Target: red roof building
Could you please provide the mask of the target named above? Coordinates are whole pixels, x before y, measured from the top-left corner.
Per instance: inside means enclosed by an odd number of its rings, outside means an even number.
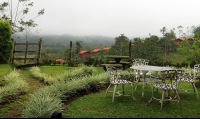
[[[176,46],[177,45],[182,41],[187,39],[190,40],[194,40],[194,38],[188,39],[190,38],[180,38],[182,39],[178,38],[176,39],[174,38],[172,39],[171,40],[171,41],[175,41]]]
[[[95,49],[92,51],[92,55],[97,54],[102,50],[100,49]]]
[[[92,53],[89,51],[84,50],[80,52],[79,53],[79,57],[83,59],[83,58],[87,59],[92,56]]]
[[[56,59],[56,63],[57,61],[64,62],[64,60],[60,59]]]
[[[105,48],[102,49],[104,50],[109,50],[111,48],[109,47]]]

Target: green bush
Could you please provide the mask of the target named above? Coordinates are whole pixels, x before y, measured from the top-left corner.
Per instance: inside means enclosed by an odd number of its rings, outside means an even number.
[[[194,65],[197,63],[195,61],[191,61],[190,66],[190,68],[194,68]]]
[[[60,111],[63,109],[62,102],[62,101],[67,100],[81,92],[85,91],[86,90],[99,90],[109,84],[109,78],[107,73],[105,72],[98,75],[92,76],[88,76],[67,82],[62,81],[58,82],[56,82],[52,85],[39,90],[34,94],[32,95],[29,101],[24,104],[25,108],[23,111],[22,117],[29,118],[50,118],[51,114],[55,111]],[[93,67],[88,67],[91,68]]]
[[[179,65],[182,67],[188,68],[186,67],[188,67],[188,63],[184,62],[183,62]]]
[[[10,58],[12,53],[13,43],[12,39],[11,38],[12,33],[11,28],[9,21],[5,20],[4,22],[1,18],[0,21],[0,63],[4,63],[8,62]]]
[[[104,63],[101,58],[98,63],[99,66],[101,66],[101,64],[105,64]]]
[[[20,71],[18,71],[14,69],[15,70],[12,70],[9,74],[5,76],[5,86],[0,87],[0,103],[3,103],[13,99],[15,96],[20,94],[25,93],[27,92],[29,88],[27,83],[24,80],[19,72]]]
[[[91,66],[94,62],[95,59],[90,57],[89,59],[84,61],[84,64],[87,66]]]
[[[69,60],[68,62],[68,66],[71,67],[77,67],[79,65],[73,60]]]
[[[95,59],[93,63],[93,66],[97,66],[99,61],[98,59]]]
[[[47,58],[44,58],[43,61],[43,63],[41,64],[46,65],[51,65],[52,62],[53,61]]]

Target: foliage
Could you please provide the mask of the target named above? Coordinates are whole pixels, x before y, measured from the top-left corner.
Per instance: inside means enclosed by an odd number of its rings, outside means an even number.
[[[1,87],[0,88],[0,103],[8,101],[12,99],[17,95],[22,94],[20,93],[25,93],[27,92],[29,88],[28,89],[28,84],[24,81],[20,73],[18,72],[20,71],[18,71],[14,69],[15,70],[12,70],[9,74],[4,77],[5,78],[5,82],[6,82],[5,86]]]
[[[90,66],[94,63],[95,59],[90,57],[89,59],[84,61],[84,63],[86,66]]]
[[[115,44],[111,46],[110,50],[109,50],[103,54],[106,55],[121,55],[128,56],[129,54],[128,49],[129,51],[129,46],[128,48],[129,44],[129,40],[126,36],[125,37],[122,33],[121,36],[115,38]]]
[[[35,94],[31,95],[31,97],[29,101],[25,103],[25,110],[24,108],[22,117],[30,118],[49,118],[54,111],[60,111],[64,108],[62,108],[62,103],[61,101],[70,99],[70,98],[74,96],[78,93],[83,92],[86,90],[99,90],[103,87],[105,87],[108,82],[109,79],[107,73],[103,73],[95,76],[87,76],[83,78],[79,78],[75,80],[69,81],[71,82],[67,82],[59,81],[61,82],[56,82],[52,85],[44,88],[45,89],[38,90]]]
[[[5,21],[1,19],[0,20],[0,52],[1,50],[0,55],[0,63],[4,63],[8,62],[9,58],[10,59],[12,51],[13,43],[13,41],[11,39],[11,28],[9,22],[5,20]]]
[[[44,73],[41,73],[41,69],[38,67],[33,67],[30,69],[31,73],[32,76],[39,79],[40,80],[44,81],[45,83],[49,85],[55,83],[57,81],[63,81],[67,82],[73,80],[71,79],[76,79],[90,75],[92,75],[94,71],[96,71],[94,67],[81,66],[80,68],[71,70],[70,71],[66,71],[62,74],[55,76],[50,76]]]
[[[50,64],[54,62],[52,60],[47,58],[43,58],[43,63],[41,64],[46,65],[52,65]]]
[[[74,67],[78,66],[78,63],[73,60],[69,60],[68,63],[69,68],[70,67]]]
[[[195,28],[193,32],[195,35],[195,36],[193,37],[198,38],[197,34],[200,34],[200,26],[199,26]]]
[[[160,28],[160,32],[163,34],[163,38],[166,32],[167,32],[167,28],[165,26],[161,29]]]
[[[47,54],[52,52],[52,49],[50,47],[46,47],[45,50]]]
[[[186,40],[185,40],[181,42],[180,46],[179,44],[178,52],[183,55],[185,56],[183,58],[187,61],[192,62],[194,61],[198,63],[200,62],[199,56],[200,58],[200,39],[196,38],[195,37],[193,44],[190,44],[187,38]]]
[[[41,93],[43,94],[39,93],[39,92],[34,95],[32,93],[31,98],[32,99],[28,101],[23,105],[25,106],[25,110],[23,110],[23,114],[22,117],[25,118],[50,118],[52,113],[55,111],[61,111],[63,108],[63,104],[61,103],[61,99],[57,97],[53,97],[47,92],[50,92],[45,90],[42,92],[46,91],[46,93]]]
[[[14,7],[14,11],[11,6],[13,6],[15,5],[12,5],[12,1],[8,0],[8,2],[3,2],[0,6],[0,11],[2,14],[1,19],[8,20],[9,20],[10,23],[12,28],[11,27],[12,31],[13,34],[17,32],[21,32],[25,29],[27,33],[25,34],[28,35],[29,35],[31,28],[32,27],[34,27],[38,25],[34,23],[33,19],[37,18],[39,16],[44,14],[44,8],[39,11],[37,16],[36,16],[28,21],[26,21],[22,20],[26,17],[23,16],[26,14],[28,14],[29,10],[30,9],[28,8],[33,6],[33,2],[27,3],[29,0],[18,0],[18,4],[17,2],[15,9]],[[26,8],[23,7],[27,6],[26,7]],[[9,11],[6,10],[8,9]]]
[[[142,39],[138,38],[134,38],[134,43],[133,41],[134,46],[132,46],[131,51],[133,55],[132,55],[134,59],[138,59],[138,58],[142,59],[140,58],[151,60],[158,60],[162,61],[163,60],[162,56],[162,52],[160,48],[157,44],[157,42],[159,38],[156,36],[153,35],[149,38],[145,38],[145,39],[143,42]]]

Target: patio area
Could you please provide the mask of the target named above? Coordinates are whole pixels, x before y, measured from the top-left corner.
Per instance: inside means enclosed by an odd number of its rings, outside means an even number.
[[[160,110],[160,104],[158,101],[154,101],[150,103],[148,101],[150,100],[152,92],[151,93],[151,88],[149,84],[145,86],[145,93],[144,97],[141,96],[142,90],[142,83],[138,83],[138,88],[136,92],[134,90],[134,97],[136,98],[135,102],[131,97],[126,97],[122,96],[118,97],[115,98],[115,102],[112,102],[112,93],[108,93],[106,98],[105,95],[106,89],[100,91],[100,92],[87,95],[78,98],[69,105],[66,106],[67,109],[65,113],[63,113],[63,117],[66,118],[199,118],[200,116],[200,107],[199,109],[200,102],[196,97],[196,95],[191,93],[180,93],[179,95],[181,99],[182,106],[182,110],[180,110],[179,105],[179,103],[175,102],[164,102],[163,105],[164,106],[163,110]],[[192,88],[192,85],[188,83],[182,83],[180,84],[180,88]],[[131,88],[129,85],[125,85],[125,94],[131,94]],[[159,92],[155,91],[155,96],[160,96],[162,93],[161,89],[157,91]],[[122,86],[118,86],[117,91],[122,90]],[[172,93],[171,94],[172,96],[176,96]],[[113,87],[111,87],[111,90],[113,90]],[[199,87],[197,90],[200,91]],[[135,84],[133,86],[135,89]]]

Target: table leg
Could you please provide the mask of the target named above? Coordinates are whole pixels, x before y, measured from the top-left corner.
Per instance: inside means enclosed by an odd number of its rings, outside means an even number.
[[[119,64],[121,59],[122,58],[115,58],[116,64]]]
[[[106,72],[107,71],[105,66],[103,66],[104,71]]]
[[[123,96],[124,94],[124,85],[122,85],[123,91]]]

